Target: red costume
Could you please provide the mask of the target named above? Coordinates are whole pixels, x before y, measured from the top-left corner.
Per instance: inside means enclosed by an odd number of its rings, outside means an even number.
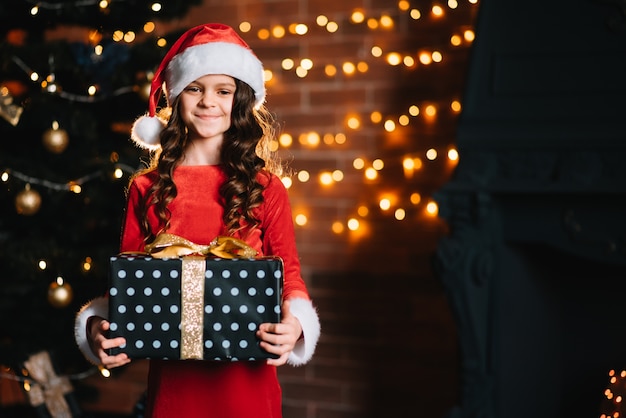
[[[276,368],[263,362],[221,362],[190,360],[150,360],[147,417],[160,418],[182,417],[189,418],[281,418],[281,391],[276,374]],[[261,224],[244,240],[262,255],[275,255],[283,258],[285,271],[283,298],[291,300],[291,312],[301,323],[304,336],[290,355],[288,363],[294,365],[304,364],[311,358],[320,332],[318,318],[300,274],[300,266],[295,244],[293,224],[287,191],[277,176],[259,173],[258,179],[265,188],[263,203],[255,212]],[[178,235],[198,244],[209,244],[216,236],[225,234],[219,188],[227,178],[220,165],[214,166],[178,166],[173,173],[178,194],[168,207],[171,212],[171,222],[167,232]],[[121,243],[121,251],[143,251],[144,244],[139,225],[138,201],[147,193],[155,178],[155,171],[134,178],[128,193],[128,202]],[[99,361],[88,348],[85,327],[87,318],[92,315],[107,316],[103,310],[105,303],[96,299],[82,309],[77,316],[76,337],[80,348],[90,360]],[[153,233],[159,232],[156,216],[150,211],[148,217]]]

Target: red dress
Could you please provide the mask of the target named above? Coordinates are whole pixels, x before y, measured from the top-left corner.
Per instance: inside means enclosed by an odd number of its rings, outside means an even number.
[[[150,360],[148,384],[147,417],[160,418],[281,418],[281,392],[276,373],[276,368],[263,362],[221,362],[190,360],[179,361],[167,360]],[[198,244],[209,244],[216,236],[224,234],[223,213],[218,190],[227,177],[220,166],[180,166],[173,172],[178,194],[168,207],[171,212],[171,223],[167,232],[181,236]],[[300,266],[295,244],[293,224],[287,193],[280,179],[275,176],[259,174],[259,181],[265,186],[263,203],[258,209],[257,215],[262,223],[245,241],[263,255],[278,255],[284,260],[284,299],[298,298],[310,300],[305,284],[300,275]],[[144,196],[156,177],[154,171],[135,178],[130,187],[121,243],[121,251],[142,251],[144,246],[138,223],[137,203],[140,196]],[[149,213],[149,221],[154,231],[158,231],[155,213]]]

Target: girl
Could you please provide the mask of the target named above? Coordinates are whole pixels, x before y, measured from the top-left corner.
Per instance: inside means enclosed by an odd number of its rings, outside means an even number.
[[[131,138],[139,145],[153,150],[151,166],[131,179],[121,241],[121,251],[140,251],[160,233],[167,232],[207,246],[218,235],[230,235],[244,240],[261,255],[282,257],[284,264],[282,322],[261,324],[257,332],[261,347],[279,357],[265,362],[222,362],[187,360],[150,360],[148,380],[147,416],[155,418],[183,417],[188,418],[281,418],[281,393],[275,367],[285,364],[303,365],[312,357],[320,332],[319,318],[301,276],[287,191],[275,173],[277,166],[268,156],[267,144],[272,132],[272,120],[264,106],[265,94],[262,64],[247,45],[232,28],[219,24],[208,24],[189,29],[172,47],[165,56],[152,81],[148,114],[138,119],[133,126]],[[90,361],[108,368],[122,366],[131,361],[125,353],[109,356],[106,350],[126,344],[124,338],[107,339],[109,327],[107,298],[101,297],[89,302],[77,314],[75,330],[77,345]],[[155,110],[163,87],[167,98],[169,115]]]

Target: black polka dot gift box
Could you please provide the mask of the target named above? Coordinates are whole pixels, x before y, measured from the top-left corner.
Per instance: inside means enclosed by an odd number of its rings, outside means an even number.
[[[247,360],[258,360],[277,357],[260,348],[256,334],[259,324],[267,322],[280,323],[280,307],[282,294],[283,264],[281,258],[235,259],[207,258],[200,256],[191,256],[171,258],[154,258],[150,256],[133,256],[122,255],[111,258],[109,300],[110,337],[124,336],[127,343],[122,347],[110,350],[111,354],[126,353],[132,358],[197,359],[226,361]]]

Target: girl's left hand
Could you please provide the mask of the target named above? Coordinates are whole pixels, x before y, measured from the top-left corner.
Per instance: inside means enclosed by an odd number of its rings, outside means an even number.
[[[281,356],[276,359],[268,359],[267,363],[271,365],[278,366],[285,364],[289,355],[294,348],[296,343],[302,334],[302,328],[298,319],[290,313],[290,300],[285,300],[281,306],[282,318],[280,323],[264,323],[260,325],[256,336],[261,340],[260,346],[268,352],[274,354]]]

